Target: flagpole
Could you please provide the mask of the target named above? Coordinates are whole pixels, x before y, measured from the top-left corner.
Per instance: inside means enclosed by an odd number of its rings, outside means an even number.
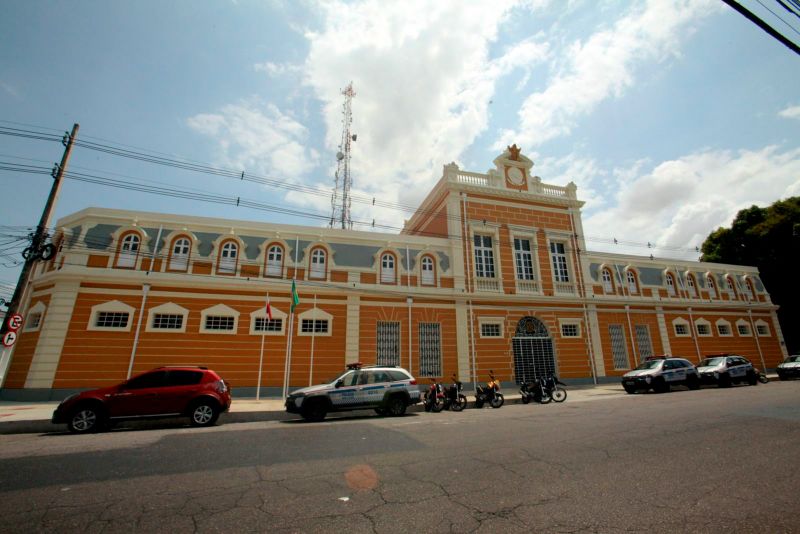
[[[311,350],[310,362],[309,375],[309,386],[312,386],[313,363],[314,361],[314,348],[316,333],[316,328],[315,330],[316,323],[316,319],[311,319],[315,322],[312,323]],[[313,307],[316,311],[316,304],[317,296],[315,291],[314,298],[314,302]]]
[[[269,320],[270,311],[269,310],[269,295],[268,291],[266,295],[265,314],[265,321],[262,327],[262,334],[261,339],[260,354],[257,385],[256,401],[260,400],[260,392],[262,380],[263,358],[264,350],[264,346],[265,336],[267,324],[267,320]]]
[[[294,269],[292,283],[292,294],[290,300],[290,325],[289,334],[287,340],[287,346],[285,360],[285,365],[283,391],[283,397],[285,398],[288,394],[290,375],[292,340],[294,321],[294,309],[296,305],[295,297],[296,293],[296,287],[295,283],[297,274],[298,266],[299,236],[296,236]]]

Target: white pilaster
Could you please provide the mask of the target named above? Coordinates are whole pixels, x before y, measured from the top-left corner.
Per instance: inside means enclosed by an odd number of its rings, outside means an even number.
[[[668,355],[671,354],[671,348],[669,340],[669,331],[665,319],[662,307],[656,307],[656,315],[658,323],[659,331],[662,343],[662,354]],[[694,328],[694,325],[690,325],[690,328]]]
[[[594,359],[594,366],[597,377],[602,377],[606,376],[599,323],[596,306],[590,303],[587,307],[587,313],[591,335],[592,351]]]
[[[345,363],[353,363],[359,361],[359,341],[360,303],[360,297],[351,295],[347,299],[346,337],[345,359]]]

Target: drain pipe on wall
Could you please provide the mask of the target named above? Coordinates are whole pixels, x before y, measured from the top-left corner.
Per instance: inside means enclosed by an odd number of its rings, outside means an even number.
[[[408,370],[413,373],[412,366],[412,307],[413,299],[410,295],[410,284],[411,274],[410,267],[409,248],[406,246],[406,259],[407,281],[407,289],[409,293],[407,297],[408,319]]]
[[[142,289],[143,293],[136,330],[129,363],[126,379],[130,379],[135,359],[143,316],[148,294],[150,289],[150,283],[144,283]],[[146,272],[146,276],[148,276],[153,268],[158,247],[163,229],[163,225],[161,225],[158,232],[152,252],[150,260],[150,264]]]
[[[462,243],[464,250],[466,262],[465,287],[468,293],[472,294],[471,283],[472,266],[469,246],[470,242],[468,234],[467,207],[467,194],[462,191],[462,211],[463,215],[462,220]],[[474,317],[472,303],[472,297],[469,300],[469,336],[472,367],[472,374],[474,391],[477,395],[477,376],[475,346],[473,327]]]

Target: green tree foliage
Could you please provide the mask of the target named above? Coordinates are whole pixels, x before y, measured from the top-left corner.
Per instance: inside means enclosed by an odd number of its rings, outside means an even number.
[[[774,303],[780,306],[778,314],[788,351],[800,354],[800,196],[776,202],[765,209],[755,206],[739,211],[730,228],[719,228],[711,233],[703,243],[701,261],[756,266],[759,270],[761,278]]]

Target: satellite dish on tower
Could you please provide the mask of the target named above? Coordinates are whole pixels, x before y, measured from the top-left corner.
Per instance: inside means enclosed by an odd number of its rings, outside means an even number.
[[[340,161],[344,159],[344,154],[340,151],[338,151],[336,155],[337,162],[338,161]]]
[[[352,141],[354,141],[354,143],[357,139],[357,134],[352,134]]]

